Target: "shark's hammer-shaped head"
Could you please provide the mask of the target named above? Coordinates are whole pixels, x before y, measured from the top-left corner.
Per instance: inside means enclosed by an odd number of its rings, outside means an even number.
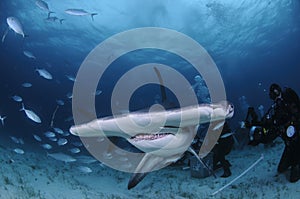
[[[223,120],[232,117],[234,112],[234,109],[232,104],[226,101],[214,104],[203,104],[175,109],[153,112],[149,113],[133,112],[112,117],[107,117],[94,120],[90,122],[73,126],[70,128],[70,132],[74,135],[82,137],[117,136],[129,139],[134,139],[141,140],[143,135],[153,135],[155,136],[150,138],[156,138],[158,139],[165,137],[161,135],[176,132],[178,128],[195,126],[206,123]],[[150,119],[152,123],[151,126],[147,125]],[[162,118],[165,122],[161,122],[158,118]],[[155,135],[160,132],[161,136]],[[134,124],[142,124],[140,125],[131,125]]]

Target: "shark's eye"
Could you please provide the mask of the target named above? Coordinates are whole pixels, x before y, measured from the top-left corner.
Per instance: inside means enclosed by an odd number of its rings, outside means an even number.
[[[230,104],[230,107],[229,108],[231,113],[234,109],[234,105],[232,104]]]

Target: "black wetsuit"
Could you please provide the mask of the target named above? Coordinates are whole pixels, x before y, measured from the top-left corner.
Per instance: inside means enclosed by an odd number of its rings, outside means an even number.
[[[274,125],[278,127],[278,131],[277,134],[283,139],[285,144],[285,148],[279,163],[278,168],[278,172],[282,173],[282,172],[286,171],[290,166],[291,168],[290,182],[295,182],[299,179],[300,175],[300,151],[299,124],[300,116],[299,101],[290,99],[285,92],[282,94],[282,98],[276,99],[275,103],[274,112]],[[295,127],[295,132],[292,136],[287,134],[287,129],[291,126]]]
[[[227,177],[231,175],[230,167],[231,165],[228,160],[226,160],[225,156],[229,154],[233,147],[234,142],[233,137],[230,133],[231,133],[231,130],[227,122],[225,122],[222,132],[219,139],[218,140],[217,144],[214,147],[212,151],[213,153],[213,164],[214,170],[215,170],[221,167],[224,169],[224,174],[220,177]]]
[[[268,124],[266,128],[262,128],[264,132],[259,132],[261,136],[259,142],[262,143],[266,143],[271,141],[280,136],[283,140],[285,144],[285,148],[282,155],[277,169],[279,173],[286,171],[291,166],[290,182],[295,182],[299,180],[300,176],[300,133],[299,135],[300,127],[300,103],[297,94],[293,91],[287,89],[281,93],[283,94],[274,101],[272,108],[273,114],[274,115],[270,116],[272,123],[272,127]],[[293,135],[287,135],[287,129],[292,126],[295,130]],[[264,121],[262,123],[264,126]]]

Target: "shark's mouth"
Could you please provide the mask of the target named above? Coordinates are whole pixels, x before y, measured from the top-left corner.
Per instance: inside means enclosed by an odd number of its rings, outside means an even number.
[[[130,138],[132,140],[136,142],[141,141],[148,141],[160,139],[165,137],[169,135],[174,135],[171,133],[158,133],[156,134],[139,134],[135,136]]]
[[[176,135],[172,133],[168,132],[153,132],[155,133],[147,134],[138,134],[134,136],[129,139],[127,139],[129,142],[130,143],[142,151],[147,153],[148,152],[152,152],[166,147],[173,139]]]

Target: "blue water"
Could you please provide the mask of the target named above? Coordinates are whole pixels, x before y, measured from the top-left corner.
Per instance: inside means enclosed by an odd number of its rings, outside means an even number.
[[[67,79],[66,75],[76,76],[81,64],[87,55],[100,43],[113,35],[133,28],[150,27],[161,27],[175,30],[187,35],[203,46],[214,60],[222,76],[226,91],[227,99],[235,105],[235,116],[230,122],[234,128],[238,126],[238,122],[244,119],[245,115],[244,109],[238,99],[242,96],[246,96],[247,104],[256,107],[262,105],[267,109],[271,104],[268,95],[268,88],[271,83],[275,82],[283,86],[291,87],[300,94],[299,76],[300,72],[300,4],[299,0],[255,0],[251,1],[221,0],[217,1],[203,0],[181,0],[173,1],[147,0],[143,1],[135,0],[96,1],[92,0],[80,1],[73,1],[47,0],[50,10],[56,12],[50,15],[65,19],[64,23],[46,21],[47,12],[37,7],[34,0],[0,0],[0,31],[1,37],[7,28],[6,17],[13,16],[18,18],[23,26],[24,32],[28,37],[24,38],[10,30],[4,42],[0,44],[0,92],[0,116],[7,116],[4,127],[0,125],[1,132],[6,132],[8,136],[22,137],[29,144],[36,145],[32,140],[32,133],[42,136],[44,132],[49,130],[52,115],[57,105],[56,100],[60,99],[64,101],[65,105],[59,107],[54,119],[54,125],[66,131],[73,125],[73,121],[64,121],[72,115],[72,100],[67,98],[67,93],[71,93],[73,88],[73,82]],[[98,88],[103,92],[96,99],[97,116],[101,117],[111,115],[110,100],[112,89],[119,78],[136,65],[154,62],[169,65],[179,71],[192,85],[197,74],[186,61],[172,54],[158,50],[140,50],[121,57],[114,62],[106,72]],[[155,85],[149,85],[140,88],[132,98],[130,105],[131,110],[145,109],[153,104],[156,96],[161,101],[159,86]],[[14,95],[21,95],[26,108],[33,110],[41,117],[42,124],[34,123],[25,116],[24,112],[20,112],[21,104],[10,99]],[[69,8],[80,8],[97,13],[93,22],[90,16],[74,16],[68,15],[63,11]],[[53,80],[45,80],[35,72],[35,68],[44,68],[52,74]],[[35,54],[36,59],[30,59],[22,54],[25,49]],[[169,100],[176,102],[176,96],[168,89]],[[32,88],[25,88],[21,86],[25,81],[33,84]],[[69,136],[70,140],[79,141],[77,137]],[[199,97],[199,103],[207,100]]]

